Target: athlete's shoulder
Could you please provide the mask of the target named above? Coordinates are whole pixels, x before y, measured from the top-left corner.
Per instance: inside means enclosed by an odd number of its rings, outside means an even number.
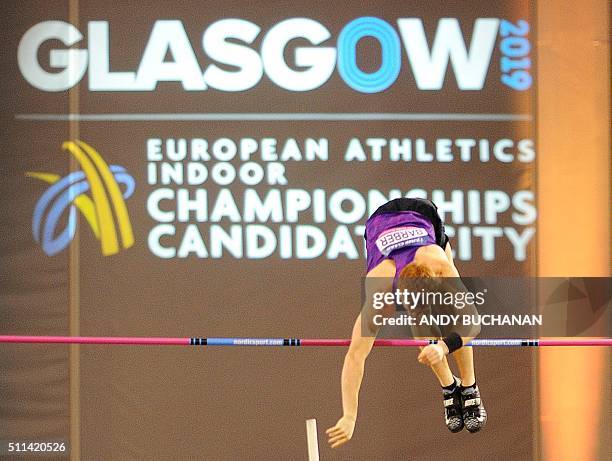
[[[450,271],[452,264],[449,260],[444,250],[438,244],[432,244],[428,245],[422,246],[416,252],[414,260],[417,264],[422,264],[431,268],[437,272],[444,272]]]

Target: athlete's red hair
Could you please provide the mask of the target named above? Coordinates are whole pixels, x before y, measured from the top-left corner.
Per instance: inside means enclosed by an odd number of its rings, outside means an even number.
[[[428,266],[412,262],[404,267],[400,273],[397,284],[397,288],[401,290],[416,291],[424,290],[429,291],[437,286],[434,280],[433,280],[436,275]]]
[[[430,268],[422,264],[418,264],[413,262],[404,267],[400,273],[400,279],[405,278],[432,278],[436,275]]]

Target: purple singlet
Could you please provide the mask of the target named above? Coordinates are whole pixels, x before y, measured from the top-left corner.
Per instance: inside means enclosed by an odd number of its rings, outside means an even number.
[[[436,244],[435,231],[431,222],[417,211],[398,211],[396,212],[385,212],[377,214],[369,218],[366,225],[367,272],[370,271],[385,259],[390,259],[394,260],[396,267],[395,281],[403,268],[414,260],[415,255],[419,247]]]

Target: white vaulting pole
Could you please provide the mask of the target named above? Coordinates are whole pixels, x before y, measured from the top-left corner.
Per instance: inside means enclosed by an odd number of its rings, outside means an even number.
[[[316,419],[308,419],[306,422],[307,437],[308,451],[308,461],[319,461],[318,439],[317,430],[317,426]]]

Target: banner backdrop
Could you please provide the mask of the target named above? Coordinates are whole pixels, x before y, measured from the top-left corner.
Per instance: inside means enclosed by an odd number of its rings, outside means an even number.
[[[433,199],[445,221],[461,275],[531,275],[535,242],[533,81],[535,66],[533,16],[527,1],[492,2],[256,2],[41,2],[22,1],[2,3],[2,226],[1,307],[2,333],[99,335],[347,337],[359,308],[361,278],[365,269],[363,233],[366,217],[388,199],[409,195]],[[205,350],[83,347],[71,357],[66,346],[2,346],[1,440],[65,440],[81,459],[261,459],[304,459],[304,419],[315,417],[327,428],[341,415],[340,380],[343,350]],[[531,352],[491,350],[477,352],[477,372],[491,418],[486,431],[474,437],[450,437],[443,425],[439,390],[431,372],[418,364],[413,351],[379,350],[368,360],[355,439],[338,453],[322,447],[325,459],[429,459],[449,455],[463,459],[484,459],[512,448],[517,460],[532,458]]]

